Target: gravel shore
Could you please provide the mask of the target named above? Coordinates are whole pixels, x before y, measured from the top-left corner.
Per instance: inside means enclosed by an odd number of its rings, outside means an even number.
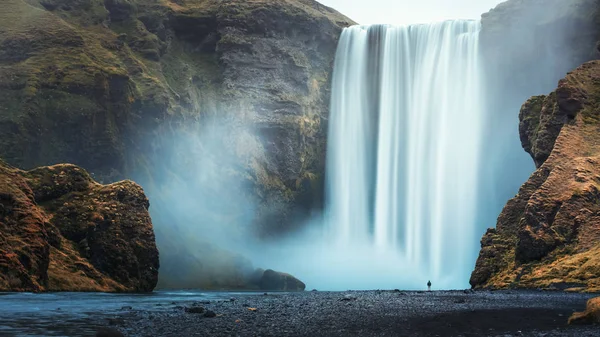
[[[600,336],[600,327],[571,327],[566,324],[568,317],[575,311],[583,310],[587,300],[595,295],[547,292],[499,291],[495,292],[483,291],[404,292],[395,291],[274,293],[239,295],[235,298],[192,303],[165,303],[166,309],[158,312],[132,309],[110,323],[127,336],[541,336]]]

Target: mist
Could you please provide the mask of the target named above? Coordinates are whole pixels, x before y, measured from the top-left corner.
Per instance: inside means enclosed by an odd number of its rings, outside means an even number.
[[[256,212],[256,203],[251,178],[244,170],[250,159],[245,153],[253,153],[258,146],[249,129],[243,126],[235,125],[224,118],[210,117],[177,128],[173,131],[163,132],[159,138],[152,140],[156,151],[149,159],[148,167],[153,173],[143,172],[137,177],[151,200],[150,212],[155,226],[157,241],[161,255],[161,269],[159,287],[176,288],[204,287],[209,288],[234,288],[243,286],[245,274],[252,272],[252,263],[239,254],[237,247],[243,246],[254,233],[253,226]]]

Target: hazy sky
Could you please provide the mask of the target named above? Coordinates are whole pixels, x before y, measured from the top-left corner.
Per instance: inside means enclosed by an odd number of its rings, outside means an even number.
[[[360,24],[388,23],[395,24],[427,23],[449,19],[479,19],[481,15],[503,1],[504,0],[318,0],[318,1],[339,11]]]

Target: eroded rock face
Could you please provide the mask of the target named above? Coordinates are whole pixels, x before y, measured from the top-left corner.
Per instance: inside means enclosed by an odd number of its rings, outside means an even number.
[[[549,288],[600,291],[600,157],[600,137],[598,131],[600,124],[600,61],[592,61],[581,66],[560,81],[558,89],[549,95],[534,97],[524,104],[520,116],[520,130],[523,146],[532,156],[538,169],[522,187],[516,197],[509,201],[500,215],[496,228],[488,230],[481,241],[482,249],[470,282],[474,288]]]
[[[228,189],[216,189],[212,199],[229,200],[231,196],[243,195],[256,202],[252,217],[246,216],[240,202],[232,202],[227,214],[245,214],[231,217],[227,226],[251,227],[261,238],[289,230],[322,204],[330,78],[337,42],[342,28],[354,23],[337,12],[312,0],[239,1],[235,0],[96,0],[84,1],[62,0],[5,0],[0,15],[0,155],[12,165],[25,169],[62,162],[74,163],[91,172],[98,181],[105,183],[127,178],[140,183],[153,200],[154,210],[169,208],[163,192],[165,176],[184,181],[198,178],[193,163],[198,161],[180,141],[204,134],[206,125],[217,124],[224,130],[216,141],[223,144],[214,157],[226,157],[228,162],[217,161],[209,164],[219,168],[220,180],[227,181]],[[166,216],[154,218],[159,244],[164,246],[164,258],[178,246],[178,241],[161,234],[168,231],[175,233],[185,220]],[[214,209],[204,212],[215,226],[222,226],[223,211]],[[196,252],[182,251],[174,260],[183,254],[193,261]],[[203,277],[204,272],[187,277],[186,282]],[[187,265],[202,265],[202,258]],[[199,158],[210,160],[211,156],[201,153]],[[201,242],[189,246],[206,246]]]
[[[145,292],[152,291],[157,284],[159,263],[152,225],[148,211],[149,203],[140,186],[130,181],[125,181],[109,185],[101,185],[93,181],[85,170],[73,165],[58,165],[23,171],[13,168],[0,161],[0,291],[114,291]]]

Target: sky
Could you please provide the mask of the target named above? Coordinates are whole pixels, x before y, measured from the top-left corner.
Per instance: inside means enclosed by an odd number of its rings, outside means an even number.
[[[360,24],[403,24],[426,23],[441,21],[449,19],[479,19],[481,15],[493,8],[504,0],[317,0],[320,2],[339,11]]]

